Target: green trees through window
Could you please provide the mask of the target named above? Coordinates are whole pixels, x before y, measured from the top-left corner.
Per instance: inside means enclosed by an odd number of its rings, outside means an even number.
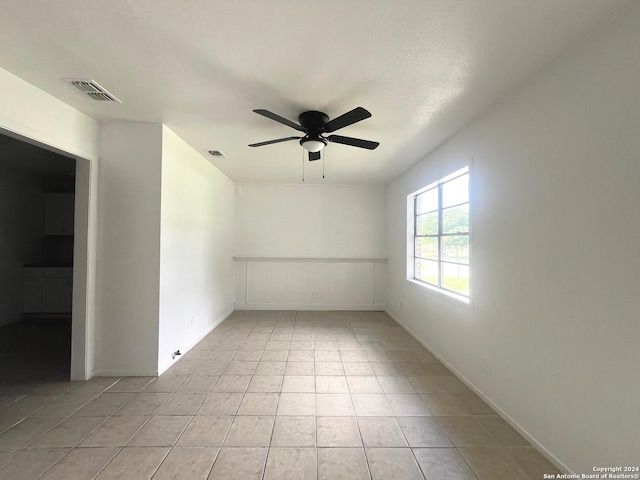
[[[469,168],[465,167],[414,194],[414,279],[469,298],[469,273]]]

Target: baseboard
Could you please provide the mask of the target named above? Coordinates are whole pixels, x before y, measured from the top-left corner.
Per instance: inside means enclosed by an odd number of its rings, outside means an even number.
[[[185,354],[189,351],[210,333],[233,313],[234,309],[232,308],[215,322],[193,341],[185,347],[180,349],[183,351],[181,352],[183,356]],[[159,376],[171,367],[175,362],[179,361],[181,357],[176,357],[172,362],[166,365],[159,368],[158,375]]]
[[[158,372],[149,370],[150,371],[136,371],[114,370],[103,370],[94,372],[91,378],[98,377],[150,377],[148,376],[154,377],[158,376]]]
[[[386,305],[382,304],[348,305],[320,304],[254,304],[238,303],[234,305],[236,310],[285,310],[308,311],[384,311]]]
[[[538,441],[524,428],[501,408],[496,404],[479,388],[422,339],[410,328],[403,322],[387,310],[386,313],[404,329],[408,333],[435,357],[440,361],[461,381],[488,404],[511,426],[521,435],[558,469],[565,473],[574,474],[569,468]]]
[[[95,377],[125,377],[148,376],[153,376],[155,377],[160,375],[174,364],[180,357],[178,358],[168,365],[153,371],[148,371],[108,370],[102,370],[93,372],[92,378]],[[233,313],[234,309],[232,309],[226,313],[203,333],[183,349],[183,354],[189,351],[207,335]]]

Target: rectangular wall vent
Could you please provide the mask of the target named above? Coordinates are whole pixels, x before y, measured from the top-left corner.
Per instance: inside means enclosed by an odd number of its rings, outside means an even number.
[[[216,150],[208,150],[208,152],[211,156],[218,157],[222,157],[226,158],[225,154],[223,152]]]
[[[97,101],[122,103],[119,99],[107,91],[92,79],[65,79],[65,81],[71,84],[93,100]]]

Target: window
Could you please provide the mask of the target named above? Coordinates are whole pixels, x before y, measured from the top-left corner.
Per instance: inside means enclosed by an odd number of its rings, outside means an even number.
[[[468,299],[470,293],[469,232],[469,168],[466,167],[409,196],[413,203],[413,279],[427,284],[436,288]]]

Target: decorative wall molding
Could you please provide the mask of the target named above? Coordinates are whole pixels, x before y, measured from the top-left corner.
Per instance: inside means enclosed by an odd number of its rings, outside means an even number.
[[[331,258],[309,257],[233,257],[235,262],[275,262],[279,263],[284,262],[302,262],[325,263],[386,263],[388,258]]]
[[[235,257],[236,271],[236,309],[241,310],[251,309],[312,310],[383,310],[385,305],[386,285],[386,258],[287,258]]]

